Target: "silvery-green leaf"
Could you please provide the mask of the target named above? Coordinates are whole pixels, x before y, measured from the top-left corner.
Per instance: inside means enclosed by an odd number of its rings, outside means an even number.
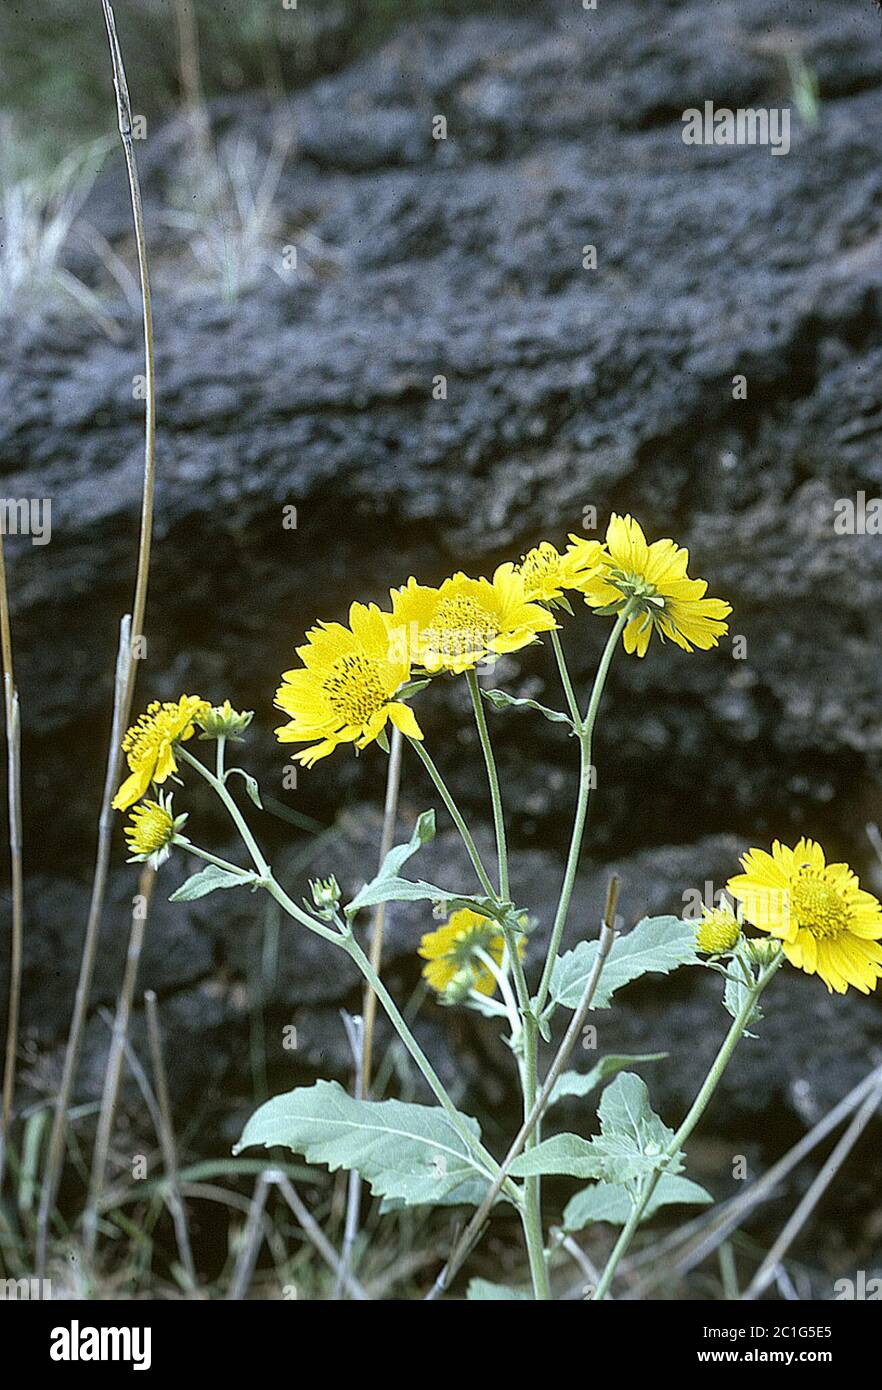
[[[431,684],[431,678],[417,679],[409,682],[403,686],[396,692],[395,699],[399,701],[406,701],[424,689]]]
[[[570,1097],[584,1097],[606,1080],[632,1064],[662,1060],[670,1054],[664,1053],[624,1055],[610,1055],[602,1058],[587,1072],[565,1071],[557,1080],[552,1090],[548,1103],[549,1107],[562,1099]]]
[[[473,1278],[467,1287],[467,1301],[531,1301],[531,1295],[526,1291],[495,1284],[481,1278]]]
[[[745,1003],[748,994],[753,982],[753,975],[748,965],[743,963],[736,954],[732,959],[727,973],[723,999],[724,1007],[733,1018],[737,1017]],[[748,1029],[747,1025],[752,1025],[761,1022],[764,1016],[759,1003],[755,1003],[746,1021],[743,1033],[744,1037],[756,1037]]]
[[[386,856],[376,877],[368,883],[346,908],[347,915],[353,915],[364,906],[389,899],[375,896],[376,891],[381,884],[398,879],[402,867],[420,848],[431,840],[435,834],[435,810],[429,810],[419,816],[412,834],[408,842],[393,847]]]
[[[531,699],[514,697],[500,690],[482,690],[482,695],[494,708],[521,707],[536,711],[549,721],[566,724],[573,728],[573,722],[569,715],[549,708]]]
[[[627,1222],[633,1209],[632,1194],[627,1187],[601,1181],[592,1184],[575,1195],[565,1207],[562,1228],[571,1234],[598,1222],[621,1226]],[[663,1173],[658,1182],[641,1220],[646,1222],[662,1207],[675,1204],[703,1205],[712,1202],[712,1197],[700,1185],[681,1176]]]
[[[256,880],[256,875],[252,873],[234,873],[218,866],[209,864],[199,872],[187,879],[170,897],[170,902],[191,901],[205,896],[218,889],[226,889],[253,884]]]
[[[702,961],[696,952],[694,925],[672,916],[642,919],[631,931],[615,940],[603,968],[593,1002],[593,1008],[607,1008],[617,990],[648,973],[668,974],[681,965],[701,965]],[[593,969],[599,947],[598,939],[580,942],[574,949],[559,957],[554,966],[551,982],[551,997],[561,1005],[573,1009],[578,1007]]]
[[[357,1170],[376,1195],[412,1205],[479,1201],[489,1184],[489,1176],[441,1108],[394,1101],[355,1101],[337,1082],[321,1081],[267,1101],[252,1115],[234,1152],[256,1145],[283,1145],[302,1155],[310,1162],[324,1164],[333,1172],[340,1168]],[[480,1138],[480,1129],[474,1118],[459,1117],[476,1140]]]
[[[601,1133],[589,1140],[570,1134],[554,1136],[520,1155],[511,1167],[511,1175],[520,1177],[547,1174],[600,1179],[619,1184],[641,1179],[662,1167],[669,1173],[676,1173],[682,1166],[682,1154],[666,1155],[673,1133],[650,1108],[647,1088],[641,1078],[625,1071],[604,1092],[598,1111]]]

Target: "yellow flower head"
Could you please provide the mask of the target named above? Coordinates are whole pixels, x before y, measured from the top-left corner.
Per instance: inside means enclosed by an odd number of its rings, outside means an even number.
[[[704,908],[702,920],[696,924],[696,942],[699,950],[707,954],[722,954],[731,950],[735,945],[741,934],[741,926],[729,907],[723,906],[718,908]]]
[[[689,578],[687,574],[688,552],[667,538],[648,545],[641,527],[632,517],[612,514],[605,542],[607,549],[600,571],[582,587],[589,606],[609,612],[618,612],[630,601],[636,608],[623,633],[626,652],[645,656],[653,630],[689,652],[695,647],[706,650],[716,645],[729,626],[723,621],[731,612],[731,605],[722,600],[705,597],[707,585],[703,580]]]
[[[526,554],[517,569],[524,582],[525,596],[530,601],[550,603],[561,598],[565,589],[580,589],[586,581],[597,573],[602,563],[603,548],[598,541],[575,540],[562,556],[553,544],[545,540]]]
[[[473,668],[480,662],[521,648],[534,641],[538,633],[553,629],[557,624],[545,608],[527,600],[524,581],[511,563],[500,565],[490,582],[487,578],[472,579],[459,572],[436,588],[424,587],[411,578],[407,585],[391,594],[393,610],[389,623],[393,644],[408,653],[413,663],[432,673],[444,670],[459,673]]]
[[[422,937],[419,953],[428,963],[422,972],[430,987],[441,995],[463,971],[472,972],[473,988],[484,995],[493,995],[496,985],[495,976],[476,954],[480,951],[501,967],[505,949],[505,941],[497,923],[464,907],[452,913],[447,923]],[[518,936],[518,953],[522,956],[525,948],[525,936]]]
[[[112,803],[115,809],[124,811],[140,799],[152,783],[159,785],[178,770],[174,755],[175,745],[191,738],[194,732],[194,718],[210,708],[209,703],[200,697],[183,695],[177,702],[150,703],[147,710],[126,733],[123,744],[131,774],[121,786]]]
[[[391,641],[386,618],[376,606],[352,603],[349,614],[350,628],[337,623],[321,623],[307,634],[307,644],[296,651],[304,666],[284,673],[274,702],[291,719],[275,731],[279,742],[310,742],[312,746],[298,751],[293,756],[308,767],[329,754],[341,743],[353,743],[360,750],[381,735],[389,720],[406,735],[421,741],[423,736],[411,708],[394,696],[410,676],[410,661]]]
[[[829,990],[844,994],[850,984],[865,994],[871,991],[882,974],[882,907],[873,895],[860,888],[858,878],[845,863],[827,864],[823,849],[814,841],[802,838],[792,850],[775,840],[771,854],[752,848],[741,860],[744,872],[730,880],[727,888],[743,906],[745,918],[780,941],[788,961],[809,974],[818,974]]]
[[[161,792],[158,801],[147,800],[136,806],[131,813],[129,823],[123,830],[131,856],[128,862],[148,861],[153,868],[158,868],[169,856],[174,839],[187,820],[186,814],[174,818],[172,807],[172,796],[164,798]]]

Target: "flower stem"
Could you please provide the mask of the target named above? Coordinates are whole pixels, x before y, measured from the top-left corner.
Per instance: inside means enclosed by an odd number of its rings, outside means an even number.
[[[553,968],[558,955],[573,892],[584,835],[591,786],[592,768],[591,758],[593,732],[606,680],[617,644],[630,615],[630,607],[626,606],[618,616],[609,636],[597,669],[585,718],[577,725],[580,748],[580,772],[576,810],[564,878],[542,975],[535,1002],[536,1013],[541,1013],[547,997]],[[563,661],[562,676],[566,667]]]
[[[436,765],[428,752],[420,741],[410,738],[408,740],[422,761],[446,808],[458,830],[471,860],[480,884],[489,897],[496,898],[497,894],[487,873],[470,831]]]
[[[176,836],[172,842],[189,853],[207,862],[230,872],[238,874],[244,877],[251,877],[251,871],[243,868],[210,853],[195,845],[184,836]]]
[[[498,774],[475,670],[471,669],[465,672],[474,711],[476,725],[486,767],[490,790],[497,847],[499,886],[499,897],[506,902],[509,898],[509,887],[507,843]]]
[[[223,803],[235,824],[249,852],[261,878],[270,877],[270,869],[235,801],[223,781],[211,773],[209,769],[181,745],[177,745],[176,751],[180,757],[190,765],[208,782]]]
[[[529,1259],[534,1298],[539,1301],[549,1301],[551,1296],[544,1246],[541,1209],[541,1181],[539,1177],[527,1177],[524,1182],[524,1203],[520,1215]],[[524,1019],[523,1035],[524,1039],[523,1088],[524,1098],[524,1116],[526,1121],[535,1104],[538,1086],[538,1027],[534,1015],[528,1014]],[[541,1139],[538,1122],[527,1140],[527,1148],[534,1147]]]
[[[578,733],[582,728],[582,719],[558,630],[553,628],[549,634],[559,671],[570,715]]]
[[[745,998],[687,1115],[665,1150],[663,1158],[669,1159],[679,1151],[699,1122],[725,1071],[751,1017],[758,999],[778,969],[782,958],[780,954],[761,973]],[[649,1178],[638,1202],[635,1206],[613,1249],[594,1295],[594,1301],[602,1301],[606,1296],[619,1263],[626,1252],[662,1175],[663,1169],[659,1168]]]

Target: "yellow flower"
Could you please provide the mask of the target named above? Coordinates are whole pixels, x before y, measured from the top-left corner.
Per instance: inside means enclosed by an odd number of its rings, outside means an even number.
[[[561,555],[553,544],[544,540],[525,555],[517,569],[524,582],[525,596],[529,601],[552,602],[561,598],[565,589],[578,589],[599,570],[604,550],[598,541],[577,540]]]
[[[136,806],[131,813],[129,824],[123,829],[131,855],[129,862],[148,861],[155,869],[169,857],[174,839],[187,820],[186,814],[174,818],[172,810],[172,797],[164,798],[161,793],[158,801],[145,801]]]
[[[554,628],[557,624],[545,608],[527,600],[524,580],[509,562],[496,569],[492,582],[484,578],[472,579],[459,572],[436,588],[424,587],[411,578],[407,585],[391,594],[393,610],[389,623],[391,638],[396,647],[408,653],[413,662],[431,673],[443,670],[459,673],[499,654],[515,651],[534,641],[538,633]]]
[[[662,640],[668,638],[687,651],[712,648],[729,628],[723,620],[731,613],[731,605],[722,600],[706,597],[706,581],[688,578],[688,552],[667,539],[648,544],[640,525],[630,516],[621,517],[612,514],[606,538],[607,551],[599,573],[583,586],[587,604],[607,612],[619,612],[630,600],[636,607],[623,633],[626,652],[645,656],[653,630],[657,630]]]
[[[340,743],[354,743],[360,750],[381,735],[389,719],[405,735],[422,741],[423,736],[410,706],[393,698],[411,674],[407,655],[396,652],[387,627],[387,620],[376,606],[352,603],[349,614],[350,628],[337,623],[321,623],[307,634],[307,645],[296,649],[304,667],[285,672],[276,695],[276,706],[291,717],[290,722],[275,730],[279,742],[312,742],[312,746],[293,755],[307,767],[333,752]]]
[[[175,745],[193,737],[195,716],[210,709],[209,703],[200,697],[183,695],[177,702],[150,703],[147,710],[126,733],[123,744],[131,774],[121,786],[112,803],[116,810],[126,810],[144,795],[151,783],[159,785],[178,770],[174,755]]]
[[[699,950],[707,954],[721,954],[731,950],[735,945],[741,934],[740,924],[730,909],[726,906],[712,909],[704,908],[702,920],[696,924],[696,942]]]
[[[500,967],[505,949],[505,941],[497,923],[464,907],[452,913],[447,923],[422,937],[419,955],[428,961],[422,972],[430,987],[440,994],[444,992],[463,970],[472,972],[474,990],[488,996],[494,993],[496,981],[492,973],[476,954],[480,950]],[[518,936],[518,955],[523,955],[526,937]]]
[[[755,925],[781,941],[785,955],[792,964],[810,974],[818,974],[829,990],[844,993],[850,984],[865,994],[871,991],[882,974],[882,906],[872,894],[860,889],[858,878],[845,863],[827,864],[823,849],[817,843],[803,837],[792,850],[775,840],[771,854],[752,848],[741,860],[744,873],[733,877],[727,888],[743,905],[745,916]]]

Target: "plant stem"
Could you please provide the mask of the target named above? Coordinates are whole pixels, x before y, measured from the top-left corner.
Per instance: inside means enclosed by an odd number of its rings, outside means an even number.
[[[184,747],[179,744],[176,749],[177,754],[200,774],[209,784],[220,798],[235,824],[249,852],[261,878],[269,877],[271,871],[248,826],[226,785]],[[237,867],[226,865],[223,861],[219,861],[223,867]],[[208,857],[204,851],[200,851],[202,857]]]
[[[779,967],[781,954],[760,973],[752,989],[748,992],[687,1115],[664,1152],[663,1159],[669,1159],[679,1151],[699,1122],[739,1042],[750,1019],[757,1001]],[[626,1252],[662,1175],[663,1170],[660,1166],[646,1182],[639,1201],[635,1206],[613,1249],[594,1295],[594,1301],[602,1301],[606,1296],[619,1263]]]
[[[474,712],[476,725],[488,776],[497,848],[499,887],[499,898],[504,901],[509,900],[509,880],[506,836],[498,774],[475,670],[471,669],[465,672]]]
[[[496,892],[486,871],[470,831],[440,773],[431,756],[420,741],[410,738],[409,742],[420,758],[439,794],[463,841],[481,886],[489,897],[496,898]]]
[[[621,634],[630,616],[630,606],[626,606],[618,616],[608,638],[596,672],[588,707],[584,720],[578,726],[580,749],[580,771],[576,811],[562,889],[553,925],[546,959],[535,1002],[536,1014],[541,1013],[548,995],[552,973],[558,954],[568,915],[582,847],[591,787],[592,767],[591,759],[593,734],[601,699],[613,656]]]
[[[548,1301],[551,1297],[547,1266],[544,1249],[541,1208],[541,1180],[537,1177],[527,1177],[524,1183],[524,1204],[520,1214],[529,1259],[534,1298],[539,1301]],[[523,1026],[524,1050],[523,1081],[524,1119],[528,1118],[535,1104],[538,1085],[538,1027],[534,1015],[526,1014]],[[541,1138],[538,1120],[527,1140],[527,1148],[533,1147]]]
[[[578,732],[582,727],[582,719],[558,630],[553,628],[549,634],[559,671],[562,685],[565,695],[569,712]]]

